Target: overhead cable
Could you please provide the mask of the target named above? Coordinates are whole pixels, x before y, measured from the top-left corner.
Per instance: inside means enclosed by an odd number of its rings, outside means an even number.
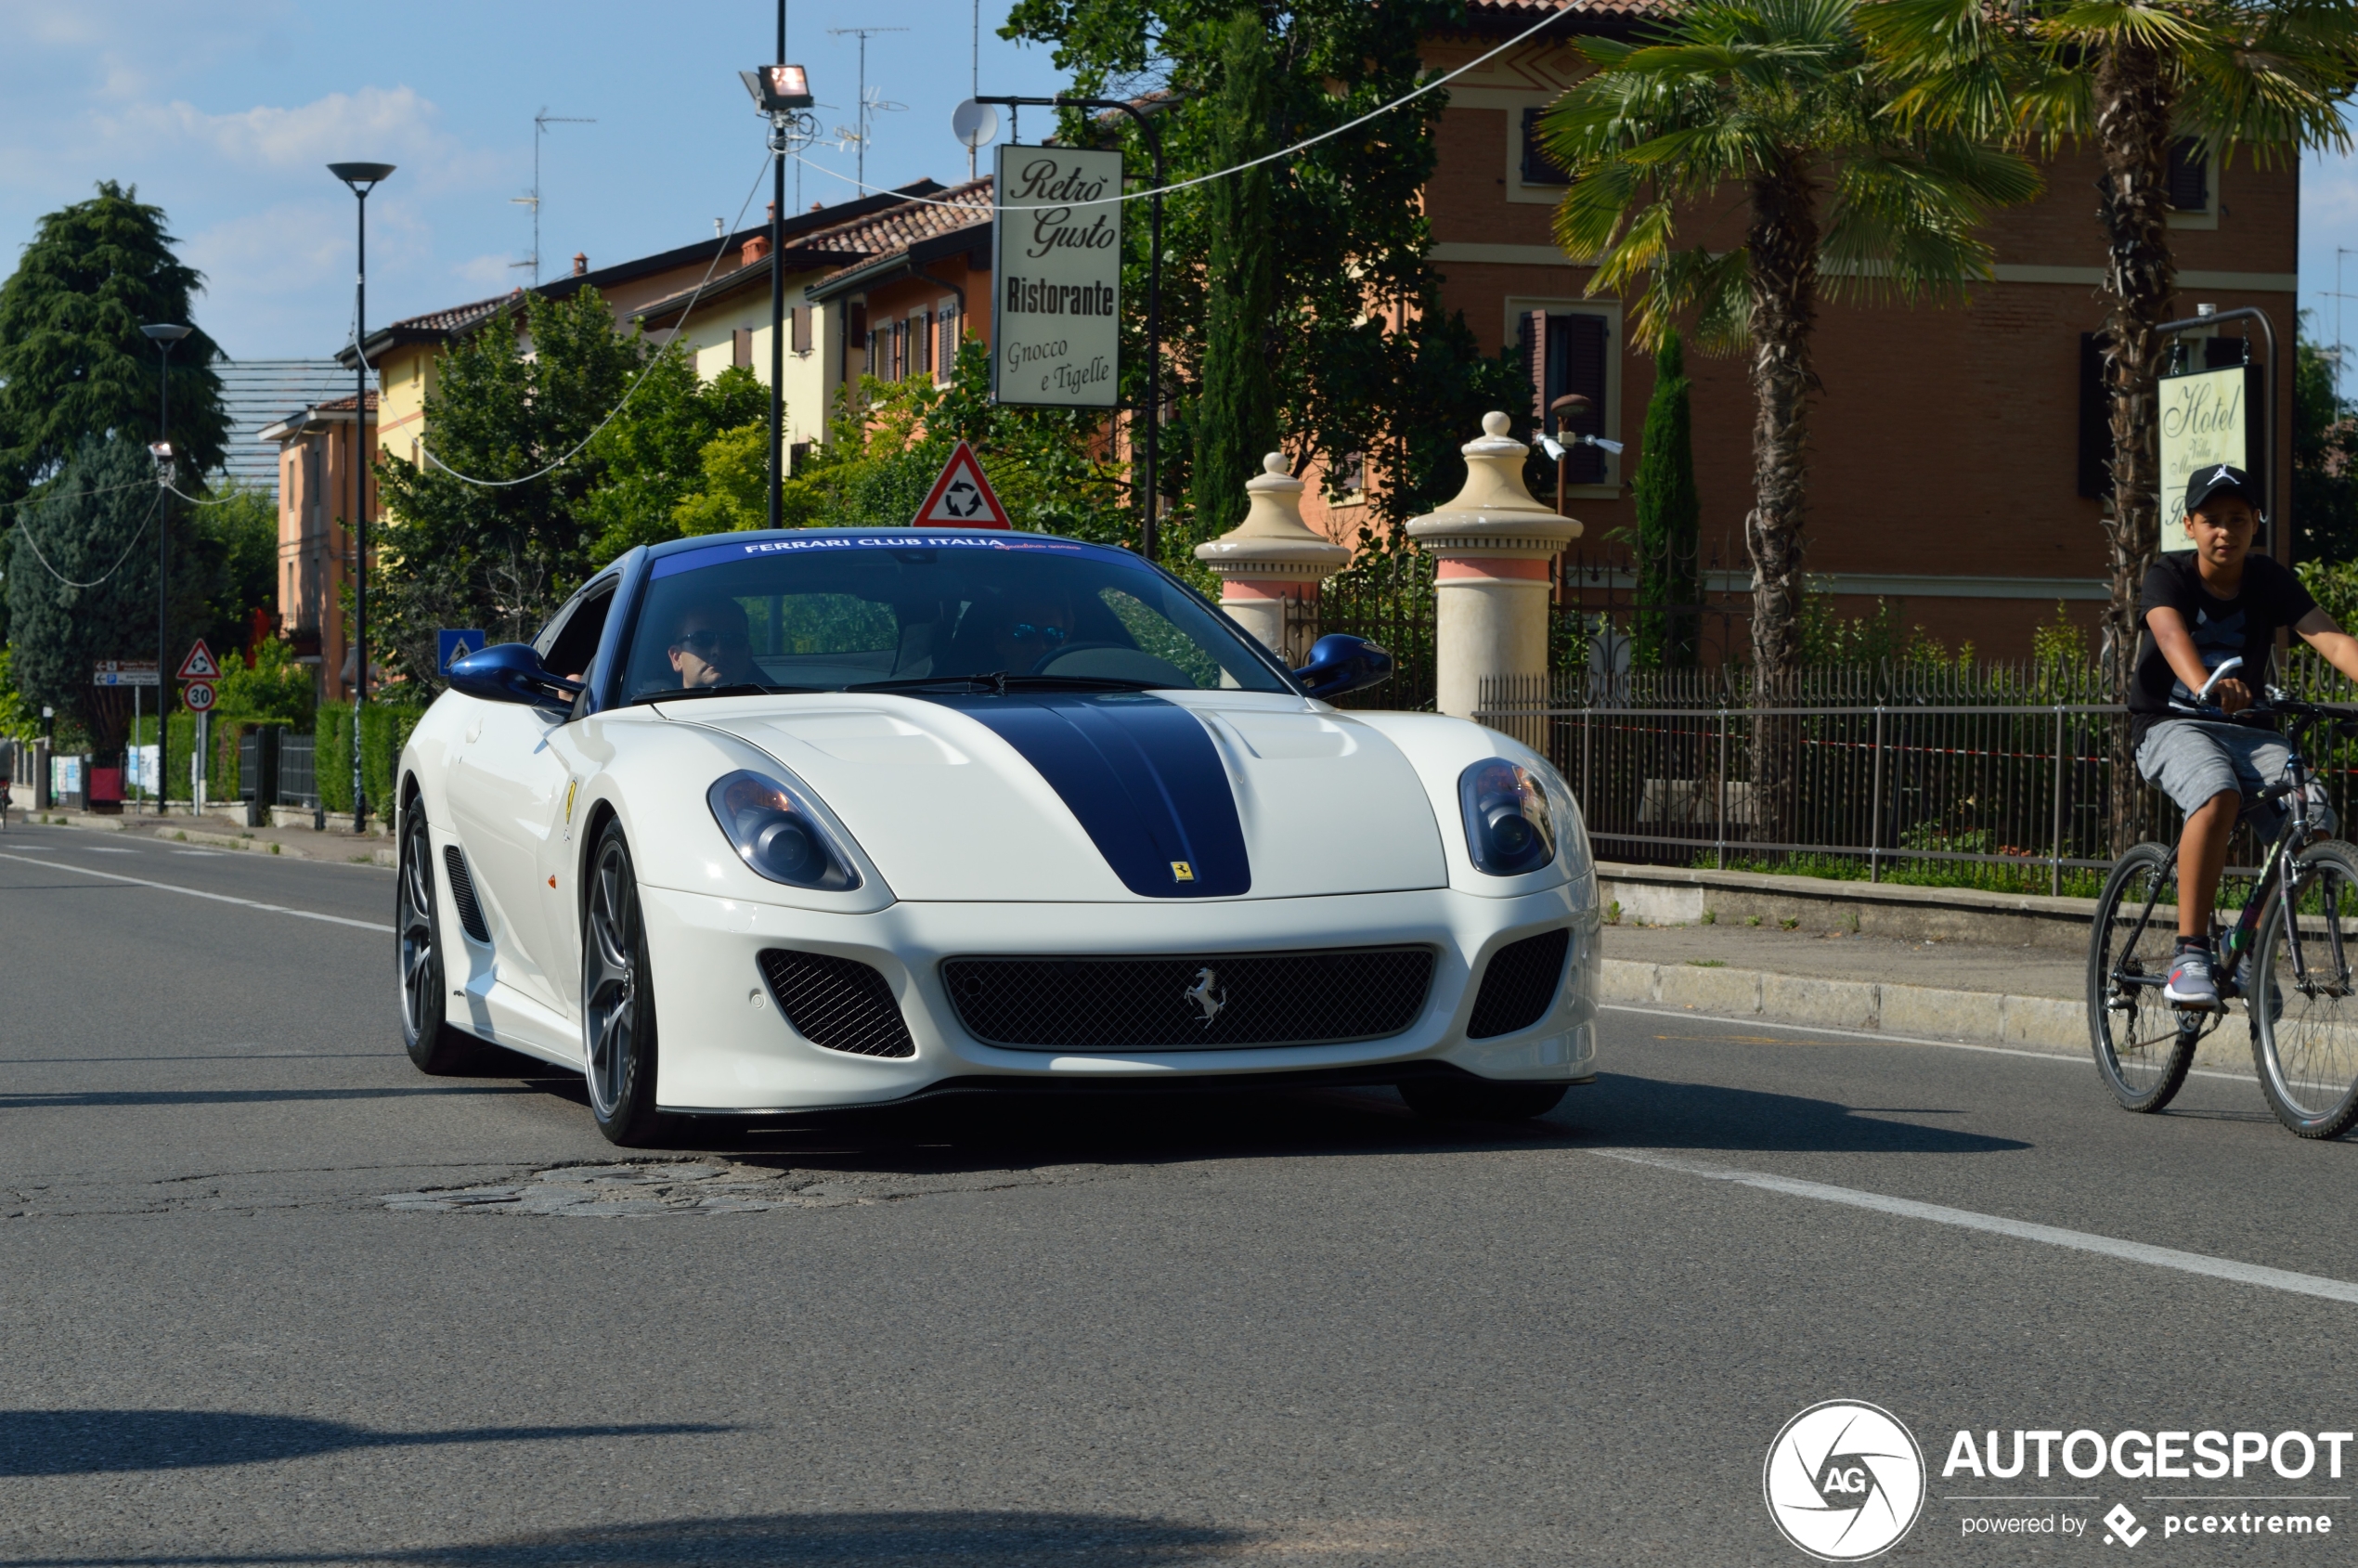
[[[162,506],[162,497],[160,489],[155,501],[113,566],[97,579],[83,582],[67,578],[46,560],[32,535],[31,528],[21,522],[12,532],[12,537],[22,540],[32,552],[35,560],[58,582],[68,587],[80,590],[101,586],[120,571],[125,564]]]

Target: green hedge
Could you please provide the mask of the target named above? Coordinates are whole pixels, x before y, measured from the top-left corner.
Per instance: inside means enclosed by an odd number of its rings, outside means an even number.
[[[382,815],[391,809],[395,767],[407,740],[424,713],[421,708],[372,704],[364,710],[361,753],[363,783],[374,815]],[[315,760],[323,806],[330,812],[352,811],[352,708],[340,703],[318,708]]]
[[[210,727],[213,753],[206,771],[208,799],[214,803],[233,802],[239,797],[239,745],[240,736],[268,720],[214,713]],[[185,711],[170,714],[167,724],[168,754],[164,784],[167,800],[183,801],[191,798],[190,773],[187,763],[196,745],[197,717]],[[135,745],[154,745],[156,737],[156,720],[150,715],[138,722]]]

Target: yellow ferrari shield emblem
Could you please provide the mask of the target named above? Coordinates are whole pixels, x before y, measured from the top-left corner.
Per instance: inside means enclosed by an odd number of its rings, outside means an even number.
[[[1169,863],[1175,882],[1193,882],[1196,878],[1190,863],[1184,861],[1175,861]]]

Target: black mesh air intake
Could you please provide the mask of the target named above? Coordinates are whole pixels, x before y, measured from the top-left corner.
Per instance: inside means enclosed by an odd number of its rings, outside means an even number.
[[[1432,951],[1419,947],[1280,953],[1056,958],[959,957],[942,964],[944,984],[965,1029],[978,1040],[1015,1048],[1089,1050],[1196,1049],[1338,1043],[1394,1035],[1410,1028],[1422,1011],[1433,967]]]
[[[1546,1016],[1556,996],[1568,949],[1569,929],[1559,928],[1510,943],[1497,951],[1490,960],[1469,1022],[1468,1036],[1474,1039],[1493,1038],[1529,1028]]]
[[[916,1053],[913,1041],[886,980],[875,968],[855,960],[788,950],[764,950],[758,961],[783,1014],[800,1035],[823,1048],[874,1057],[911,1057]]]
[[[488,929],[460,849],[455,846],[447,846],[445,849],[446,866],[454,901],[462,926],[468,936],[480,942],[489,942]]]

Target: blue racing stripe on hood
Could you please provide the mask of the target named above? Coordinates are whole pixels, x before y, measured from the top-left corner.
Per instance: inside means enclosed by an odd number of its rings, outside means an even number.
[[[1138,895],[1163,898],[1239,896],[1250,890],[1251,875],[1234,795],[1225,769],[1203,724],[1185,709],[1147,694],[1035,693],[1010,694],[907,693],[967,714],[1011,745],[1057,793],[1123,883]]]

